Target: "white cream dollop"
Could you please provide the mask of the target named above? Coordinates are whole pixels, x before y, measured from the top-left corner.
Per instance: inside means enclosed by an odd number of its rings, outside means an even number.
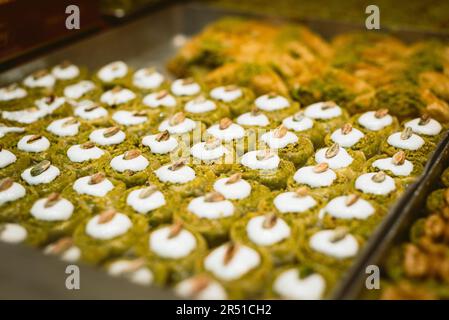
[[[4,168],[16,162],[17,158],[13,153],[8,150],[5,149],[1,149],[0,154],[0,169]]]
[[[324,230],[316,232],[310,239],[309,244],[312,249],[316,251],[332,257],[338,259],[343,259],[352,257],[356,255],[359,249],[359,245],[356,239],[352,234],[348,234],[342,239],[338,241],[332,241],[335,235],[335,230]]]
[[[3,138],[6,134],[11,133],[21,133],[25,131],[25,129],[21,127],[13,127],[7,126],[0,124],[0,138]]]
[[[159,125],[158,130],[162,132],[163,131],[167,130],[170,134],[183,134],[191,131],[195,129],[197,125],[196,122],[188,118],[185,118],[181,123],[173,125],[171,125],[169,120],[165,120]]]
[[[232,202],[228,200],[224,200],[213,202],[207,202],[203,196],[192,199],[190,202],[187,209],[192,213],[197,216],[201,218],[212,219],[217,219],[229,217],[233,215],[235,210]]]
[[[186,183],[195,179],[196,175],[194,170],[188,166],[184,166],[175,170],[170,170],[171,164],[160,167],[154,171],[156,175],[160,181],[178,184],[182,184]]]
[[[311,274],[301,279],[298,269],[292,268],[281,273],[275,280],[273,284],[273,289],[282,299],[303,300],[317,300],[322,298],[326,288],[326,281],[320,274],[316,273]]]
[[[441,124],[437,121],[433,119],[429,119],[429,121],[425,124],[420,124],[422,119],[418,118],[409,121],[405,123],[404,127],[410,127],[414,133],[423,135],[432,136],[438,135],[441,132],[442,128]]]
[[[62,198],[53,205],[46,208],[47,198],[43,198],[36,201],[30,210],[31,215],[38,220],[49,221],[64,221],[70,219],[74,211],[74,207],[72,203],[66,199]]]
[[[37,77],[34,75],[30,75],[25,78],[23,82],[25,86],[26,86],[30,88],[52,88],[55,84],[56,80],[54,76],[50,73],[47,73],[47,74]]]
[[[290,237],[291,232],[290,228],[286,222],[282,219],[278,218],[273,226],[269,228],[265,228],[264,224],[266,217],[262,216],[258,216],[250,219],[246,227],[246,231],[249,239],[257,245],[262,246],[270,246],[280,242]]]
[[[69,85],[65,87],[63,92],[65,97],[69,98],[70,99],[78,99],[85,95],[87,93],[95,89],[95,84],[91,81],[87,80],[83,80],[75,84]]]
[[[147,68],[141,68],[134,73],[133,78],[133,84],[137,87],[145,90],[158,88],[163,82],[164,80],[164,76],[160,73],[151,69]]]
[[[53,134],[60,137],[65,137],[74,136],[78,134],[79,132],[80,122],[79,122],[68,124],[65,123],[73,118],[68,117],[68,118],[59,119],[52,122],[48,125],[47,130],[48,131]]]
[[[105,92],[101,95],[100,100],[101,102],[106,104],[110,106],[123,104],[129,102],[134,99],[136,98],[136,94],[132,91],[128,89],[124,88],[119,89],[121,90],[117,90],[113,89]]]
[[[257,156],[259,152],[258,150],[254,150],[256,151],[251,151],[244,154],[241,159],[241,164],[251,169],[258,170],[268,170],[277,169],[279,165],[280,161],[279,155],[275,154],[267,159],[260,159],[262,160],[257,159]]]
[[[237,87],[230,89],[228,87],[224,86],[220,86],[215,88],[210,91],[210,95],[213,99],[225,102],[231,102],[238,99],[239,98],[243,95],[241,88]]]
[[[103,156],[105,152],[101,149],[96,146],[95,146],[91,148],[83,148],[82,145],[72,145],[67,151],[67,155],[70,160],[70,161],[74,162],[79,163],[91,160],[99,159]]]
[[[159,208],[165,205],[166,201],[164,196],[162,192],[156,191],[147,198],[141,198],[140,195],[143,189],[136,189],[129,193],[126,200],[127,204],[131,207],[136,211],[142,214],[145,214],[149,212]]]
[[[363,191],[361,192],[377,195],[386,195],[390,193],[396,189],[395,180],[391,177],[385,174],[385,179],[381,182],[377,182],[373,181],[373,177],[377,173],[366,173],[361,175],[356,179],[355,184],[356,189]]]
[[[233,123],[230,126],[224,129],[220,129],[220,125],[218,124],[213,125],[207,129],[208,133],[216,138],[221,140],[227,142],[234,140],[242,139],[245,135],[245,131],[240,125]]]
[[[26,135],[20,139],[17,145],[17,148],[22,151],[36,153],[42,152],[47,150],[50,146],[50,142],[47,138],[42,136],[41,138],[31,142],[32,143],[28,143],[28,140],[34,135]]]
[[[257,108],[261,110],[270,112],[279,110],[287,108],[290,106],[290,102],[285,97],[278,95],[273,96],[268,94],[259,97],[255,100],[255,104]]]
[[[393,122],[393,118],[391,115],[387,114],[385,116],[381,117],[376,117],[376,112],[374,111],[368,111],[361,115],[357,120],[360,125],[367,129],[371,131],[377,131],[381,130],[386,127],[391,125]]]
[[[236,121],[239,125],[246,126],[253,126],[264,127],[269,125],[269,120],[267,116],[265,114],[261,113],[253,114],[252,112],[248,112],[239,116]]]
[[[348,196],[340,196],[335,198],[328,202],[324,209],[324,213],[326,213],[336,218],[345,219],[359,219],[364,220],[371,216],[375,211],[374,207],[367,201],[363,199],[359,198],[356,202],[348,206],[347,204]]]
[[[10,101],[19,99],[23,98],[27,96],[27,91],[24,89],[15,85],[12,85],[14,86],[0,88],[0,101]]]
[[[143,104],[151,108],[165,107],[172,108],[176,106],[177,102],[173,95],[172,95],[168,93],[163,95],[162,96],[160,92],[156,92],[146,95],[143,99]]]
[[[413,169],[414,166],[412,162],[408,160],[405,160],[403,164],[397,164],[393,163],[393,158],[391,157],[387,157],[389,158],[379,159],[373,162],[372,167],[377,168],[381,170],[385,170],[391,171],[394,175],[399,176],[408,176],[412,173]]]
[[[116,61],[108,64],[104,66],[98,71],[97,75],[99,79],[105,82],[110,82],[117,79],[122,78],[126,76],[128,72],[128,67],[125,62],[120,61]]]
[[[265,133],[261,136],[261,140],[265,143],[271,148],[274,149],[278,149],[286,147],[287,145],[296,143],[298,141],[298,137],[294,133],[290,132],[288,132],[282,137],[276,137],[275,134],[275,130],[272,130],[272,131]]]
[[[332,106],[328,108],[326,102],[317,102],[306,107],[304,111],[305,116],[314,119],[328,120],[331,119],[338,117],[342,115],[342,109],[337,105]]]
[[[111,136],[107,137],[104,136],[104,132],[109,129],[105,128],[101,128],[103,129],[99,129],[92,131],[89,137],[90,140],[95,143],[102,146],[115,145],[122,143],[125,139],[126,135],[124,131],[120,130],[115,134]]]
[[[329,166],[329,168],[334,169],[339,169],[348,167],[353,161],[353,159],[349,153],[343,148],[339,147],[338,153],[334,156],[331,158],[327,158],[326,156],[326,152],[328,148],[323,148],[318,150],[315,154],[315,161],[318,163],[326,162]]]
[[[216,278],[226,281],[232,281],[240,278],[261,264],[261,258],[258,252],[251,248],[243,245],[238,245],[238,247],[235,251],[234,255],[231,260],[225,263],[225,258],[228,248],[228,244],[223,244],[209,253],[209,255],[205,258],[204,263],[205,269],[212,273]]]
[[[171,91],[177,96],[191,96],[200,93],[201,89],[200,85],[198,83],[194,82],[188,82],[186,83],[185,79],[178,79],[174,81],[173,82],[171,86]]]
[[[151,233],[149,239],[149,249],[159,256],[165,258],[174,259],[178,259],[183,258],[187,256],[195,250],[197,246],[197,241],[194,235],[190,231],[183,229],[175,236],[171,237],[170,236],[172,226],[166,226],[168,227],[163,227],[156,230]]]
[[[83,194],[98,197],[103,197],[107,195],[107,193],[114,189],[114,186],[110,180],[106,178],[102,181],[98,183],[94,184],[89,184],[91,176],[86,176],[77,179],[73,185],[73,189],[79,194]]]
[[[318,173],[314,171],[314,166],[306,166],[301,168],[296,171],[293,177],[296,183],[301,184],[305,184],[313,188],[326,187],[331,186],[334,181],[336,180],[337,176],[333,170],[329,168],[322,172]]]
[[[142,155],[140,155],[135,158],[128,160],[124,159],[124,154],[123,154],[113,158],[110,163],[111,166],[115,171],[119,172],[123,172],[127,170],[129,170],[135,172],[142,171],[146,169],[149,164],[149,161]]]
[[[47,184],[51,182],[55,179],[60,175],[60,170],[56,167],[52,165],[50,165],[50,167],[46,170],[40,174],[36,176],[32,176],[31,173],[31,169],[33,168],[29,168],[22,172],[21,177],[30,185]]]
[[[107,117],[108,116],[108,112],[105,108],[98,106],[96,108],[92,109],[91,108],[95,103],[92,101],[88,100],[84,100],[79,103],[76,106],[74,111],[74,115],[81,118],[85,120],[94,120]]]
[[[236,182],[227,184],[229,178],[221,178],[216,181],[213,186],[216,191],[222,194],[225,198],[233,200],[237,200],[247,198],[251,193],[251,186],[245,179],[240,179]]]
[[[311,119],[307,117],[302,117],[299,121],[295,120],[293,116],[292,116],[285,118],[282,122],[283,125],[289,129],[294,131],[297,132],[305,131],[311,129],[314,125],[314,121]]]
[[[159,141],[157,140],[158,134],[154,134],[156,135],[151,135],[145,136],[142,140],[142,144],[150,148],[151,152],[157,154],[166,154],[171,152],[177,148],[178,147],[178,143],[177,139],[171,136],[166,140]]]
[[[394,147],[402,149],[410,150],[414,151],[419,149],[423,146],[425,142],[424,139],[419,136],[415,134],[413,134],[407,139],[402,139],[401,137],[402,133],[400,132],[396,132],[389,136],[387,140],[388,144]]]
[[[211,100],[205,99],[193,99],[186,103],[184,108],[186,112],[188,112],[196,114],[209,112],[214,110],[217,108],[215,103]]]
[[[341,146],[345,148],[349,148],[353,146],[361,140],[364,136],[364,134],[359,130],[355,128],[352,128],[350,132],[346,134],[342,133],[342,129],[341,128],[336,130],[331,134],[331,139],[332,141],[337,143]]]
[[[129,126],[137,125],[145,123],[148,120],[146,115],[137,115],[132,111],[123,110],[119,110],[113,114],[112,119],[120,125]]]
[[[285,192],[276,196],[273,202],[276,208],[282,213],[301,213],[315,207],[317,204],[316,200],[312,196],[308,195],[303,196],[299,196],[294,192]]]
[[[193,157],[202,160],[207,161],[214,160],[218,159],[227,154],[230,152],[225,146],[221,145],[215,148],[211,149],[207,149],[206,146],[206,142],[201,142],[194,145],[193,146],[190,151]]]
[[[59,80],[68,80],[76,78],[80,74],[80,70],[77,65],[71,64],[67,66],[58,65],[54,66],[52,70],[52,73],[55,78]]]
[[[12,223],[8,223],[1,225],[2,229],[0,232],[0,241],[11,244],[15,244],[20,243],[26,240],[28,233],[26,229],[22,226],[20,224]]]
[[[103,240],[107,240],[115,238],[124,234],[132,227],[132,222],[129,217],[121,213],[117,212],[112,219],[104,223],[99,222],[100,215],[97,215],[90,219],[87,224],[85,230],[86,234],[93,238]]]
[[[3,191],[0,191],[0,206],[6,203],[15,201],[19,199],[24,197],[26,194],[26,189],[21,185],[19,183],[13,182],[13,184],[7,189]]]

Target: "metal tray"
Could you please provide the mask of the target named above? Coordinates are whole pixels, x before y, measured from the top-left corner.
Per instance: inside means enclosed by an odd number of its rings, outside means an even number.
[[[162,70],[167,59],[175,53],[177,49],[173,40],[176,35],[190,36],[198,32],[207,24],[223,16],[237,13],[195,4],[177,4],[166,8],[161,8],[142,18],[76,43],[0,74],[0,85],[18,81],[35,70],[53,65],[67,58],[75,63],[95,69],[111,61],[120,59],[135,67],[153,65]],[[19,246],[15,247],[0,244],[0,255],[5,263],[0,264],[0,298],[100,298],[169,299],[176,298],[166,289],[142,288],[119,279],[110,278],[102,272],[86,266],[80,266],[81,274],[81,290],[71,291],[65,289],[65,264],[54,258],[44,256],[34,249]],[[364,267],[368,261],[372,261],[394,237],[395,231],[408,215],[409,205],[416,197],[418,191],[424,188],[429,174],[441,159],[437,156],[449,142],[447,137],[438,147],[434,157],[427,165],[423,176],[409,188],[377,229],[356,259],[353,265],[338,284],[330,298],[338,299],[355,297],[356,289],[364,283]],[[363,29],[359,26],[322,21],[300,21],[324,37],[329,38],[339,33]],[[429,38],[429,34],[424,34],[406,31],[402,32],[395,31],[394,34],[407,41]],[[33,271],[27,268],[33,264]],[[245,13],[244,16],[255,17]]]

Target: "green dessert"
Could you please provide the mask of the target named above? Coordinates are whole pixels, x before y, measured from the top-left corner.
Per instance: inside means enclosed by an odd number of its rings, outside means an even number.
[[[146,218],[150,226],[157,226],[161,224],[170,222],[174,211],[179,202],[177,195],[167,191],[162,192],[154,185],[145,185],[143,186],[139,186],[128,189],[122,197],[117,206],[123,212],[130,214],[141,214]]]
[[[300,263],[308,264],[309,263],[315,263],[325,265],[331,265],[338,271],[350,266],[352,260],[357,254],[362,243],[362,239],[359,237],[350,233],[346,227],[340,227],[333,229],[322,229],[318,227],[313,227],[306,230],[300,230],[299,233],[300,237],[299,242],[299,246],[297,252],[297,257]]]
[[[155,173],[149,176],[149,182],[159,187],[162,192],[166,190],[183,197],[193,197],[202,195],[210,189],[211,183],[216,179],[213,171],[206,167],[195,167],[195,169],[187,165],[187,159],[180,159],[176,161],[162,166],[153,172]]]
[[[295,251],[297,235],[297,227],[293,222],[283,219],[283,215],[272,212],[264,214],[258,212],[254,212],[246,215],[234,223],[230,231],[230,236],[231,240],[237,243],[248,244],[251,246],[262,247],[271,255],[271,259],[274,265],[280,265],[293,262],[295,259]]]
[[[111,177],[122,181],[129,187],[131,187],[144,184],[147,180],[148,176],[152,174],[153,170],[159,167],[159,163],[155,161],[149,162],[147,158],[143,156],[140,150],[136,149],[132,149],[120,154],[113,155],[112,159],[106,169],[106,174]]]
[[[263,184],[272,189],[281,189],[285,187],[289,176],[293,175],[295,169],[294,164],[288,161],[280,159],[278,155],[272,150],[267,149],[261,150],[251,151],[242,156],[239,170],[241,170],[243,178],[257,181],[262,184]]]
[[[267,202],[267,197],[271,192],[269,188],[255,181],[250,180],[248,181],[242,178],[242,174],[238,172],[228,176],[222,175],[214,182],[213,187],[214,190],[222,194],[226,199],[231,200],[242,214],[243,215],[250,212],[254,212],[265,206]]]
[[[143,153],[148,158],[150,162],[154,161],[160,163],[168,163],[177,158],[182,151],[182,147],[179,142],[176,136],[171,135],[167,129],[163,131],[155,134],[150,134],[143,137],[141,142],[142,148],[147,150]]]
[[[279,95],[273,92],[258,97],[254,102],[256,108],[264,112],[268,118],[272,121],[279,122],[283,119],[289,116],[294,114],[299,111],[299,103],[291,101],[283,96]]]
[[[269,198],[270,200],[270,204],[265,211],[273,211],[280,214],[281,216],[289,221],[293,221],[296,225],[306,226],[315,223],[318,217],[320,208],[324,198],[322,198],[303,186],[292,191],[280,192],[273,192]]]
[[[126,185],[122,182],[108,177],[102,172],[97,172],[97,173],[79,178],[72,184],[67,186],[62,192],[63,196],[73,203],[79,203],[79,206],[90,212],[95,211],[100,211],[110,207],[115,207],[120,198],[124,193],[126,189]]]
[[[242,213],[239,210],[231,201],[226,199],[221,193],[214,191],[187,201],[182,205],[180,209],[174,213],[175,218],[181,221],[192,230],[203,235],[210,245],[213,246],[222,243],[228,239],[228,234],[232,224],[240,217]]]
[[[312,104],[308,106],[304,109],[304,115],[307,117],[312,119],[317,122],[322,124],[325,129],[326,133],[332,132],[343,125],[344,123],[348,121],[348,115],[347,111],[343,109],[333,101],[327,101],[323,102],[317,102]]]
[[[95,143],[88,141],[81,144],[73,144],[64,140],[59,143],[55,149],[55,153],[52,155],[52,159],[56,166],[60,167],[64,167],[76,173],[77,178],[94,174],[106,166],[110,162],[111,158],[110,153],[95,145]]]
[[[240,87],[235,85],[227,85],[214,88],[209,92],[210,97],[215,100],[221,102],[227,106],[230,110],[232,116],[235,117],[247,112],[251,111],[252,106],[252,102],[254,99],[254,93],[249,89],[244,87]]]
[[[305,136],[311,140],[315,148],[319,148],[324,146],[324,137],[326,133],[325,125],[310,118],[305,116],[304,111],[301,110],[290,116],[283,119],[282,124],[288,129],[292,131],[299,136]]]
[[[435,148],[435,144],[427,138],[423,138],[416,134],[414,134],[411,128],[407,127],[404,131],[391,134],[388,139],[383,141],[381,145],[381,151],[391,156],[401,150],[405,152],[407,158],[411,161],[424,164],[429,158],[431,154]]]
[[[396,178],[401,180],[405,185],[409,185],[415,181],[422,173],[424,168],[422,163],[414,163],[406,159],[406,155],[404,151],[399,151],[391,157],[387,156],[389,155],[382,154],[375,156],[368,160],[365,171],[369,172],[372,171],[384,171],[388,175]]]
[[[30,225],[45,232],[46,236],[46,242],[55,240],[61,237],[71,235],[74,230],[89,213],[86,209],[82,208],[79,203],[73,203],[63,197],[58,193],[52,193],[46,197],[38,199],[28,208],[29,212],[26,222]]]
[[[25,184],[31,187],[40,195],[44,196],[54,192],[58,192],[63,189],[74,181],[76,176],[75,172],[68,170],[61,170],[57,167],[52,164],[50,160],[44,160],[26,169],[21,173],[21,177]]]
[[[13,179],[9,177],[0,179],[0,222],[17,222],[24,221],[28,214],[27,209],[30,205],[30,203],[36,196],[32,189],[21,184],[17,182]]]
[[[187,117],[195,121],[201,121],[207,125],[211,125],[217,122],[221,119],[230,116],[230,112],[228,106],[220,102],[215,102],[206,98],[203,96],[199,96],[185,103],[184,107],[184,111]]]
[[[346,227],[350,233],[367,239],[373,232],[385,215],[387,211],[383,206],[374,201],[367,200],[367,197],[362,197],[356,194],[348,194],[350,195],[339,196],[332,199],[320,210],[320,214],[319,221],[316,222],[326,229],[334,229],[340,227]]]
[[[190,150],[192,158],[192,163],[199,168],[204,168],[209,169],[217,175],[228,172],[234,168],[238,158],[238,150],[234,150],[231,142],[231,146],[224,145],[221,140],[211,135],[205,142],[201,142],[194,144]]]
[[[266,280],[272,269],[272,263],[269,254],[264,250],[255,247],[233,242],[228,242],[210,251],[208,255],[202,260],[198,261],[198,270],[206,273],[218,280],[228,292],[230,296],[243,296],[249,298],[256,297],[263,292]]]
[[[279,157],[294,164],[297,167],[302,167],[314,152],[314,148],[312,143],[306,136],[298,136],[289,130],[283,124],[276,129],[266,133],[261,136],[262,141],[268,148],[277,150]]]
[[[104,261],[105,259],[119,256],[128,250],[132,245],[138,241],[147,230],[147,224],[145,219],[140,215],[132,215],[128,216],[113,209],[108,209],[82,222],[76,229],[74,233],[74,242],[80,249],[83,253],[83,260],[89,263],[98,263]]]
[[[401,180],[396,179],[388,175],[383,171],[376,172],[371,172],[362,174],[356,178],[354,185],[354,192],[370,200],[374,201],[384,208],[390,207],[401,195],[404,191],[404,187],[401,182]]]
[[[138,245],[136,249],[138,253],[146,257],[149,262],[161,264],[166,271],[169,282],[178,282],[190,276],[194,273],[195,264],[203,258],[206,253],[207,247],[206,242],[200,234],[192,230],[178,221],[172,225],[163,225],[151,231],[148,235],[144,236],[142,240]]]
[[[347,169],[347,168],[332,170],[326,162],[323,162],[318,164],[305,166],[297,170],[293,176],[288,179],[288,189],[306,188],[307,190],[323,199],[330,199],[340,194],[345,190],[346,190],[352,185],[354,173],[351,169]]]

